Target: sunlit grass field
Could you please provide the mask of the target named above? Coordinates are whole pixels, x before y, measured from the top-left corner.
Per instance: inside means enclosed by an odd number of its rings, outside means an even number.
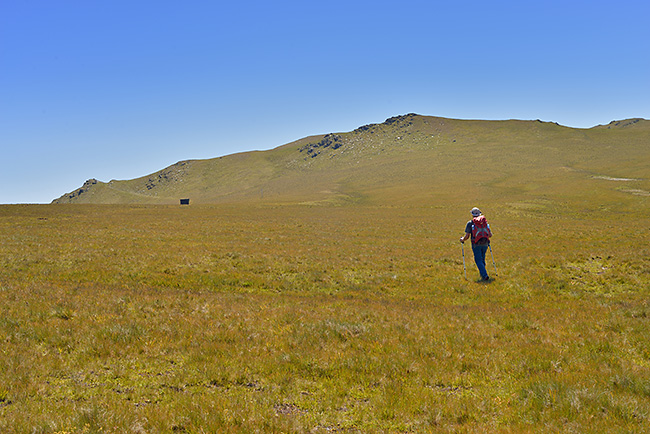
[[[646,432],[650,431],[650,249],[647,213],[633,211],[557,209],[545,203],[512,205],[462,203],[446,206],[303,206],[298,205],[144,206],[73,205],[0,206],[0,433],[211,433],[606,432]],[[468,279],[464,279],[460,237],[474,205],[481,206],[493,228],[493,256],[487,255],[493,282],[480,284],[469,246],[464,249]]]

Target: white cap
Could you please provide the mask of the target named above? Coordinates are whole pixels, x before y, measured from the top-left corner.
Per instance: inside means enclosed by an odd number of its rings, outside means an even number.
[[[472,216],[476,217],[481,215],[482,214],[479,208],[475,207],[474,207],[471,211]]]

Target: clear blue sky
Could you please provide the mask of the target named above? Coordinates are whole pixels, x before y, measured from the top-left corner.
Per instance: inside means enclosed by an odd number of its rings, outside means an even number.
[[[309,135],[352,130],[363,124],[382,122],[389,117],[410,112],[462,119],[540,119],[574,127],[586,128],[629,117],[650,118],[650,1],[464,1],[277,1],[21,0],[0,3],[0,203],[45,203],[80,186],[87,179],[129,179],[149,174],[183,159],[210,158],[242,151],[269,149]]]

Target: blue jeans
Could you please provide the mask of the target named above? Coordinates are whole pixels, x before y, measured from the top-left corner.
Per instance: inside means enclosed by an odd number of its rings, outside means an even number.
[[[482,278],[485,279],[489,276],[486,269],[486,262],[485,260],[487,251],[489,246],[487,245],[478,245],[472,244],[472,249],[474,256],[475,262]]]

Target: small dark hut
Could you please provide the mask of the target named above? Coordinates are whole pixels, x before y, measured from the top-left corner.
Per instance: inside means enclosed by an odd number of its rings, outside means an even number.
[[[190,200],[189,198],[187,199],[180,199],[180,205],[188,205],[190,204]]]

